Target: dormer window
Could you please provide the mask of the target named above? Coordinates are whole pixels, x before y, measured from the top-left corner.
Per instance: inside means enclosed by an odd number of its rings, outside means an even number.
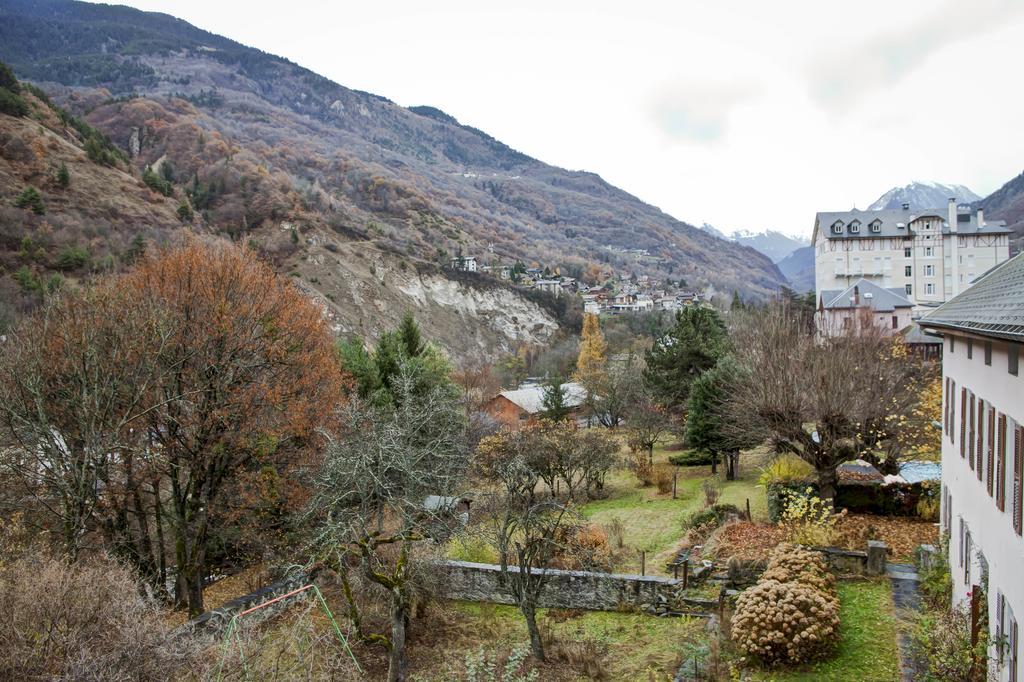
[[[849,230],[851,234],[858,234],[860,231],[860,221],[854,219],[849,225]]]
[[[872,233],[879,233],[881,230],[881,221],[877,219],[870,223],[870,229]]]
[[[833,223],[831,229],[834,234],[842,234],[843,230],[843,223],[841,220],[837,220],[837,221]]]

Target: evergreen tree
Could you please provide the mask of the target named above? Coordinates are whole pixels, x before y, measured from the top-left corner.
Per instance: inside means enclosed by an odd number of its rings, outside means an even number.
[[[403,346],[406,354],[411,358],[420,356],[424,352],[425,346],[423,342],[420,329],[411,312],[407,311],[404,315],[398,331]]]
[[[729,480],[735,479],[739,448],[756,446],[756,443],[737,443],[735,430],[727,429],[726,413],[724,408],[730,388],[740,375],[740,367],[730,355],[721,357],[715,366],[698,377],[691,385],[687,411],[685,438],[688,447],[711,455],[713,472],[720,457],[724,455],[727,466],[726,475]]]
[[[700,306],[688,306],[677,312],[675,324],[671,330],[656,341],[646,355],[646,369],[644,374],[657,400],[667,408],[677,410],[684,407],[689,396],[690,385],[701,373],[713,367],[728,348],[727,331],[718,312],[712,308]]]
[[[19,208],[25,208],[30,210],[37,215],[41,215],[45,214],[45,207],[42,200],[42,196],[36,188],[28,185],[17,198],[14,205]]]
[[[542,414],[543,418],[551,421],[560,421],[564,419],[568,416],[571,409],[566,402],[566,397],[561,377],[555,376],[548,381],[544,388],[542,400],[543,412]]]
[[[183,223],[190,224],[194,221],[194,214],[193,210],[186,199],[182,199],[177,209],[177,214],[179,218]]]
[[[730,311],[741,311],[745,309],[745,305],[739,295],[738,291],[734,290],[730,307]]]
[[[56,175],[57,183],[63,188],[67,188],[70,184],[70,173],[65,163],[62,161]]]

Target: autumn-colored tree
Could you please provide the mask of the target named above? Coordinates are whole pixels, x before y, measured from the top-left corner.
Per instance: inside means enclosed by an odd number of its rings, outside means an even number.
[[[275,273],[248,250],[223,243],[208,245],[195,240],[149,258],[121,278],[129,306],[158,311],[165,339],[154,359],[160,379],[144,419],[155,452],[156,468],[166,480],[177,576],[176,599],[196,615],[203,610],[203,583],[214,514],[223,503],[226,486],[241,471],[307,448],[341,396],[342,378],[327,325],[316,306],[284,278]]]
[[[594,314],[585,314],[574,379],[595,392],[598,392],[606,372],[607,358],[607,345],[601,332],[599,318]]]

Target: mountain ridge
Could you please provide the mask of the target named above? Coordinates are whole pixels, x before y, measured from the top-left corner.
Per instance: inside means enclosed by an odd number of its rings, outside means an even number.
[[[248,187],[256,169],[299,194],[314,193],[325,207],[298,209],[279,201],[272,220],[306,210],[301,219],[340,229],[406,256],[439,264],[458,252],[553,264],[579,274],[592,262],[629,272],[684,279],[692,286],[741,291],[756,297],[767,296],[785,281],[780,271],[758,253],[714,239],[590,173],[556,168],[529,157],[432,106],[401,107],[381,96],[345,88],[291,62],[201,30],[167,15],[152,15],[123,7],[86,5],[60,0],[0,2],[0,58],[12,63],[18,74],[44,84],[58,100],[127,147],[139,129],[137,169],[166,157],[183,178],[218,181],[219,163],[235,149],[252,165]],[[222,159],[200,159],[169,138],[190,124],[218,137],[226,150]],[[208,219],[216,228],[241,234],[269,216],[227,211],[214,201]],[[631,249],[648,252],[641,258],[623,252]]]
[[[936,208],[945,206],[950,198],[956,198],[958,203],[969,203],[982,198],[965,186],[954,184],[950,185],[929,181],[912,181],[906,185],[892,188],[884,193],[868,206],[867,210],[898,209],[906,202],[913,209]]]

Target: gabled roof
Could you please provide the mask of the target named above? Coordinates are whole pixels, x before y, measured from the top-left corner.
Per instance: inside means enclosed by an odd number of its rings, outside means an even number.
[[[922,217],[932,217],[942,221],[942,234],[949,234],[948,215],[948,207],[942,208],[912,209],[856,210],[833,212],[818,212],[816,216],[814,242],[820,229],[828,239],[858,239],[884,237],[908,237],[914,234],[909,224]],[[986,219],[984,225],[979,226],[976,212],[963,212],[958,207],[958,220],[956,228],[958,234],[972,235],[977,234],[1006,234],[1010,232],[1005,225],[1005,221]],[[859,221],[864,224],[869,225],[876,221],[880,221],[880,231],[862,230],[852,235],[845,226],[854,221]],[[832,227],[837,221],[845,225],[841,234],[832,233]]]
[[[539,385],[515,390],[499,392],[500,395],[530,414],[535,414],[543,410],[543,399],[546,387]],[[587,392],[581,384],[574,382],[569,382],[561,385],[567,407],[577,407],[585,403]]]
[[[905,295],[902,290],[893,288],[884,288],[866,279],[861,278],[846,289],[822,290],[819,303],[822,308],[831,309],[869,308],[877,312],[891,312],[898,308],[912,308],[913,304]],[[854,304],[854,298],[859,298],[859,303]]]
[[[1024,341],[1024,253],[1019,255],[996,266],[978,278],[972,286],[940,306],[919,321],[924,328],[959,330],[999,338]]]

